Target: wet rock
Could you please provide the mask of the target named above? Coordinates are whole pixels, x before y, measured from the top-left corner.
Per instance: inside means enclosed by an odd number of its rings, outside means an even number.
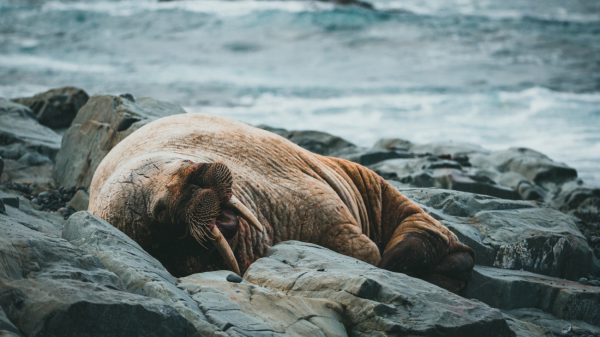
[[[76,188],[72,188],[66,189],[61,187],[57,189],[47,190],[33,196],[32,200],[31,200],[35,207],[40,210],[51,211],[55,211],[62,207],[65,207],[67,203],[71,200],[76,192]]]
[[[524,308],[506,311],[507,320],[516,318],[521,321],[526,322],[531,325],[536,326],[538,331],[543,330],[544,334],[540,336],[552,337],[556,336],[575,337],[600,336],[600,327],[580,321],[574,320],[567,321],[558,318],[541,310],[532,308]],[[531,336],[531,330],[529,330],[530,334],[526,334],[522,336]]]
[[[499,312],[479,302],[470,301],[421,280],[412,278],[402,274],[385,271],[368,264],[312,244],[289,241],[274,246],[265,257],[252,264],[245,274],[245,279],[262,287],[284,291],[287,295],[330,300],[338,303],[345,308],[344,315],[349,335],[372,336],[390,335],[423,336],[515,336]]]
[[[289,131],[284,129],[268,127],[270,126],[259,125],[258,127],[277,134],[312,152],[324,155],[329,155],[342,156],[353,153],[358,149],[358,147],[342,138],[325,132],[309,130],[303,131]]]
[[[89,197],[88,193],[81,189],[80,189],[75,192],[75,193],[71,199],[67,204],[67,206],[77,211],[87,210],[89,202]]]
[[[501,199],[481,195],[455,191],[434,189],[399,188],[402,194],[423,205],[425,209],[455,232],[461,239],[475,250],[478,264],[511,269],[521,269],[547,275],[575,280],[594,271],[594,261],[592,251],[582,233],[578,230],[575,218],[551,208],[539,207],[533,202]]]
[[[36,117],[40,124],[47,126],[54,129],[69,127],[72,121],[75,117],[78,111],[87,101],[89,97],[87,93],[81,89],[73,87],[63,87],[49,90],[31,97],[17,98],[12,101],[28,106]]]
[[[258,286],[240,279],[240,283],[233,283],[225,281],[232,272],[224,271],[218,271],[191,275],[181,279],[180,287],[187,290],[212,322],[229,332],[252,336],[257,335],[282,336],[348,336],[342,317],[344,310],[340,305],[332,301],[321,299],[315,299],[290,295],[284,292]]]
[[[3,204],[17,208],[19,208],[19,200],[18,196],[5,193],[5,192],[0,191],[0,200]]]
[[[21,336],[21,335],[18,330],[7,317],[1,306],[0,309],[0,336],[7,337],[17,337]]]
[[[159,101],[149,98],[139,98],[133,101],[125,97],[117,96],[94,96],[80,109],[71,126],[66,132],[62,141],[62,147],[56,158],[54,177],[59,185],[67,187],[79,187],[88,188],[95,170],[102,159],[118,142],[149,121],[156,118],[186,112],[180,107],[173,104]]]
[[[545,183],[560,184],[574,179],[578,176],[576,170],[565,165],[554,161],[545,155],[531,149],[525,148],[511,148],[507,150],[495,152],[487,156],[473,156],[472,161],[474,165],[478,165],[483,168],[491,166],[500,172],[516,172],[535,184],[547,184]]]
[[[117,275],[105,269],[98,259],[74,247],[65,240],[50,234],[41,232],[25,226],[9,217],[0,214],[0,277],[2,284],[0,291],[0,305],[12,323],[26,336],[182,336],[194,334],[194,327],[175,310],[162,301],[124,291],[122,282]]]
[[[85,211],[81,211],[74,214],[69,218],[63,230],[62,237],[83,251],[96,257],[106,269],[119,277],[122,289],[132,293],[159,300],[167,304],[188,320],[194,326],[196,330],[206,334],[214,332],[215,328],[206,322],[205,316],[198,310],[197,305],[186,292],[176,287],[177,281],[160,263],[141,248],[137,243],[105,221],[96,217]]]
[[[32,112],[25,106],[0,98],[0,155],[5,158],[17,159],[25,154],[29,152],[35,152],[53,159],[60,148],[61,137],[51,129],[39,124],[36,119],[32,116]]]
[[[571,281],[559,279],[523,271],[499,269],[481,266],[476,266],[468,286],[464,293],[466,297],[478,299],[494,307],[504,309],[531,308],[537,308],[563,319],[584,321],[594,325],[600,325],[600,287],[590,286]]]

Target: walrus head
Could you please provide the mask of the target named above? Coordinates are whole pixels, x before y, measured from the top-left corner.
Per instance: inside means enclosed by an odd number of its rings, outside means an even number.
[[[213,244],[228,267],[233,271],[240,274],[240,268],[228,240],[234,237],[237,232],[240,220],[262,231],[263,227],[250,210],[241,203],[232,193],[233,177],[227,166],[222,163],[196,163],[190,160],[180,160],[169,164],[177,166],[166,185],[166,189],[160,193],[151,207],[152,217],[161,223],[174,225],[179,231],[182,237],[191,236],[202,246],[206,247],[207,243]]]

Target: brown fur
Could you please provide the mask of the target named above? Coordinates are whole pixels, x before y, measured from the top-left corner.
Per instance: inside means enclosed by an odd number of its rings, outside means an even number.
[[[90,190],[90,211],[105,219],[134,239],[155,256],[174,274],[179,275],[224,267],[215,252],[207,245],[186,235],[185,217],[203,217],[192,212],[207,212],[212,218],[221,202],[234,195],[255,214],[266,231],[261,232],[241,219],[239,226],[228,238],[243,272],[251,263],[265,254],[268,247],[283,240],[298,240],[316,243],[336,251],[388,269],[405,272],[431,281],[452,290],[460,290],[473,265],[472,250],[460,243],[454,234],[401,194],[378,175],[363,166],[341,159],[316,155],[275,134],[227,119],[194,114],[185,114],[163,118],[144,126],[117,145],[104,159],[95,173]],[[200,194],[212,205],[207,211],[203,201],[190,207],[186,202],[198,199]]]

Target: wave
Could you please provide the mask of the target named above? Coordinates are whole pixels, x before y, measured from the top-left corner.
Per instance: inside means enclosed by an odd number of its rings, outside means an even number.
[[[153,0],[131,1],[122,1],[70,2],[50,1],[43,4],[42,9],[46,11],[87,11],[104,13],[115,16],[129,16],[143,12],[150,11],[179,10],[225,17],[249,15],[256,12],[273,11],[295,13],[329,11],[341,8],[332,2],[309,0],[249,0],[228,1],[218,0],[187,0],[160,2]],[[373,0],[368,2],[378,11],[382,13],[397,13],[410,14],[418,16],[451,17],[463,16],[468,17],[481,17],[493,20],[531,20],[582,23],[600,23],[600,5],[597,10],[569,9],[559,6],[537,6],[523,7],[518,5],[499,7],[482,4],[478,1],[441,1],[435,0],[421,1],[415,0],[397,1]],[[360,10],[365,9],[357,7],[351,7]]]
[[[62,61],[46,57],[33,56],[22,54],[9,54],[7,55],[0,55],[0,67],[15,68],[25,68],[29,69],[34,68],[41,68],[47,70],[51,70],[65,72],[101,73],[112,72],[116,70],[112,66],[103,64],[91,64],[83,62],[74,63]]]
[[[383,11],[400,12],[409,13],[422,16],[433,16],[454,17],[458,16],[477,17],[482,17],[494,20],[523,20],[530,19],[544,21],[552,21],[578,23],[600,23],[600,5],[591,2],[592,10],[581,8],[564,8],[570,3],[560,2],[555,5],[533,1],[516,1],[512,4],[506,1],[500,2],[483,2],[476,0],[449,0],[445,1],[431,0],[404,0],[400,1],[378,0],[373,0],[372,3],[376,9]]]
[[[81,2],[67,3],[56,1],[51,1],[44,4],[42,8],[46,11],[72,11],[74,10],[107,13],[106,14],[117,16],[130,16],[142,12],[151,11],[178,10],[222,16],[242,16],[261,11],[278,11],[295,13],[302,12],[329,10],[334,8],[334,5],[329,3],[309,1],[259,1],[253,0],[231,1],[206,0],[200,1],[180,0],[182,1],[157,2],[159,1],[129,1],[111,2],[107,1],[93,2]]]

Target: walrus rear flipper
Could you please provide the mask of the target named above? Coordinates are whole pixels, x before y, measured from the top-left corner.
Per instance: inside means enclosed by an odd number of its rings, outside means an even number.
[[[399,234],[388,244],[384,252],[379,266],[388,270],[405,273],[411,276],[420,278],[453,292],[458,292],[465,288],[470,277],[474,262],[474,252],[468,247],[451,237],[449,242],[438,233],[434,232],[407,231]]]

